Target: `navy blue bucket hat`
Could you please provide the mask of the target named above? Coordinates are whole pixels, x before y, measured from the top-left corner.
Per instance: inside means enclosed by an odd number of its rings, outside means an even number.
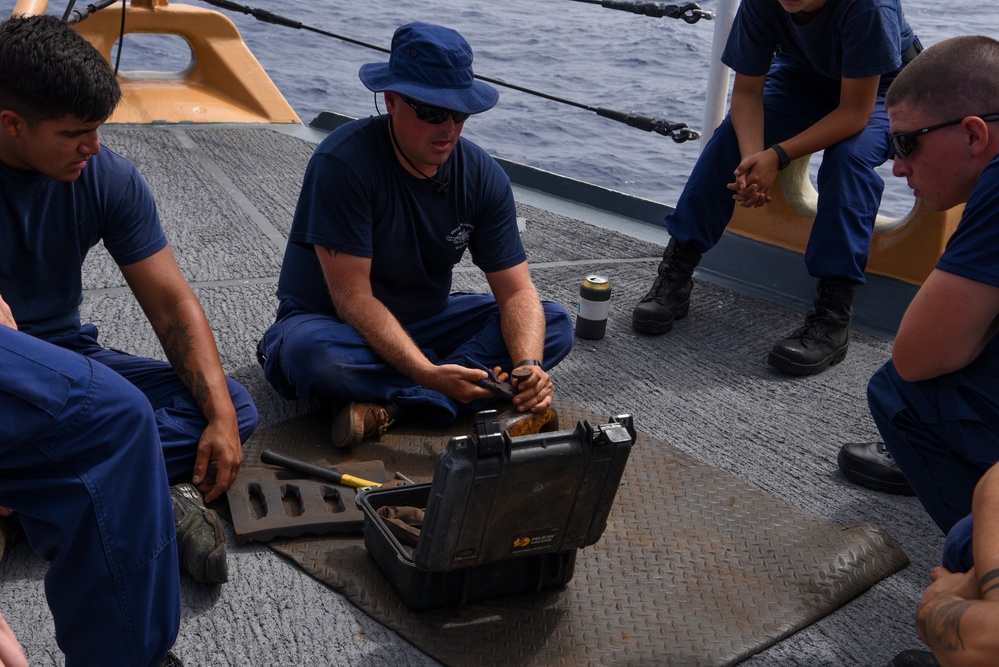
[[[481,113],[493,107],[498,102],[499,92],[492,86],[474,79],[472,68],[473,55],[471,47],[459,33],[449,28],[420,22],[415,22],[399,27],[393,36],[389,63],[362,64],[358,74],[362,82],[372,92],[392,91],[422,103],[468,114]]]

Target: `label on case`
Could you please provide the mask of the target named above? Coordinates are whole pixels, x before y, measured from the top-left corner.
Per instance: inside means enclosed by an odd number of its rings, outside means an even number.
[[[557,528],[550,528],[516,535],[512,544],[512,553],[520,553],[537,550],[549,549],[557,540],[560,530]]]

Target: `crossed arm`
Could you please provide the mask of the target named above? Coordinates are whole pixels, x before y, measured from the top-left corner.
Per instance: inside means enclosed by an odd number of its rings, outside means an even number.
[[[122,274],[150,322],[170,362],[183,382],[191,392],[208,422],[199,442],[192,482],[205,494],[206,502],[215,499],[232,485],[241,465],[242,451],[236,414],[230,395],[214,337],[199,301],[180,271],[170,249],[166,247],[148,258],[121,268]],[[216,463],[215,479],[206,477],[210,461]]]
[[[975,567],[967,573],[952,573],[939,566],[932,571],[933,582],[924,592],[917,618],[917,628],[920,636],[943,667],[992,665],[999,654],[999,467],[993,466],[980,481],[976,488],[973,503],[973,547]]]
[[[492,391],[476,384],[488,376],[484,370],[452,364],[434,364],[425,356],[393,314],[373,295],[370,277],[371,259],[333,251],[317,246],[315,250],[322,266],[334,306],[340,318],[359,332],[375,352],[391,366],[420,385],[440,392],[463,403],[492,396]],[[511,268],[486,275],[499,306],[504,338],[512,358],[516,361],[527,359],[541,360],[544,347],[544,314],[536,292],[530,280],[527,264],[523,262]],[[539,367],[531,367],[532,376],[517,383],[518,394],[514,401],[519,410],[541,412],[551,406],[552,386],[549,376]]]

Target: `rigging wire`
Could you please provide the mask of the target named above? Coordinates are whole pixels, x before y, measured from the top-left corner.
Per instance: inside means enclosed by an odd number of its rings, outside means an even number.
[[[120,29],[118,43],[118,47],[116,57],[114,71],[116,77],[118,75],[119,67],[121,58],[125,32],[126,12],[126,2],[122,0],[122,5]]]
[[[671,123],[666,120],[632,113],[630,114],[601,107],[595,107],[538,91],[497,79],[475,74],[476,79],[596,113],[602,117],[621,122],[636,128],[670,137],[674,142],[679,143],[700,138],[700,133],[690,128],[684,123]],[[384,53],[389,54],[389,49],[307,25],[262,9],[252,8],[227,0],[201,0],[208,4],[231,11],[244,13],[264,22],[312,32]],[[619,0],[601,0],[605,2],[624,4]],[[696,6],[693,2],[683,7]]]
[[[713,12],[702,10],[698,4],[691,2],[681,5],[668,5],[664,3],[629,1],[631,0],[574,0],[574,1],[600,5],[605,8],[629,11],[633,13],[656,18],[670,18],[681,19],[688,23],[693,24],[702,19],[711,20],[715,18]]]
[[[69,0],[65,11],[62,20],[68,24],[78,23],[94,13],[117,2],[119,0],[95,0],[95,2],[86,6],[83,10],[72,10],[77,0]],[[119,69],[125,32],[125,19],[126,3],[122,1],[121,24],[118,42],[117,54],[114,67],[114,72],[117,77]]]
[[[66,9],[62,18],[62,21],[68,23],[69,21],[70,14],[75,4],[76,0],[69,0]]]
[[[72,10],[77,0],[70,0],[62,18],[63,21],[69,24],[77,23],[83,20],[91,14],[113,4],[119,0],[97,0],[80,10]]]
[[[474,74],[477,79],[570,106],[593,112],[602,117],[624,123],[629,126],[670,137],[676,144],[699,139],[701,133],[688,127],[687,123],[671,123],[667,120],[633,113],[626,113],[602,107],[595,107],[486,76]],[[621,9],[648,16],[680,18],[691,24],[703,18],[712,19],[713,14],[701,10],[697,3],[688,3],[682,6],[645,2],[630,2],[626,0],[575,0],[614,9]],[[251,8],[229,0],[201,0],[208,4],[227,10],[247,14],[262,22],[308,31],[388,54],[389,49],[307,25],[260,8]],[[63,19],[69,23],[80,22],[91,14],[119,0],[96,0],[83,10],[71,11],[77,0],[70,0]],[[117,74],[121,56],[124,31],[126,2],[122,0],[122,23],[115,68]]]

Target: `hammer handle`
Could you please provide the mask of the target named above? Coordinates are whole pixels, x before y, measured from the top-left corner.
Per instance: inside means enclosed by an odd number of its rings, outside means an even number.
[[[261,462],[273,464],[298,473],[355,488],[371,486],[379,487],[378,483],[341,473],[331,469],[304,461],[270,450],[264,450],[261,454]]]

